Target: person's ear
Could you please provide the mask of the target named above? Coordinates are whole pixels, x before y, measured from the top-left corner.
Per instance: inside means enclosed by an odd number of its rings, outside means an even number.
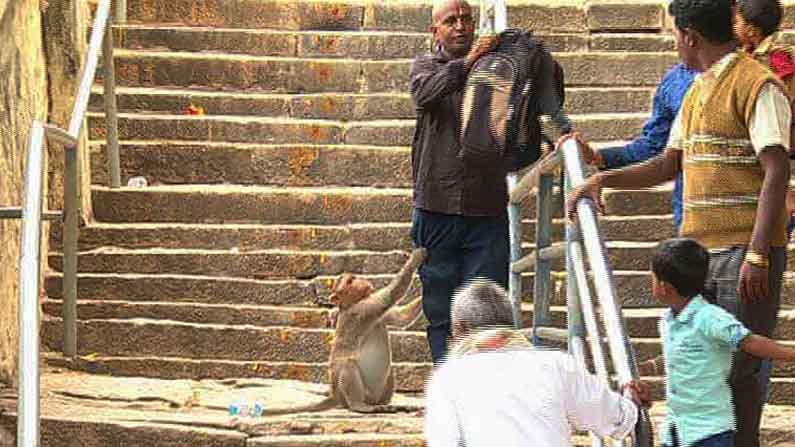
[[[689,28],[684,31],[684,39],[685,45],[691,48],[695,48],[700,42],[703,38],[698,32]]]

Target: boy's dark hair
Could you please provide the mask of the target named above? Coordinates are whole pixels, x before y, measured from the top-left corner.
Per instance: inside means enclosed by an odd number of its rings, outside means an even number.
[[[732,23],[732,0],[672,0],[668,8],[670,15],[674,17],[676,27],[681,30],[689,28],[698,32],[706,39],[713,43],[718,44],[728,43],[734,39]]]
[[[760,30],[765,38],[778,30],[782,19],[782,8],[779,0],[737,0],[736,5],[740,14],[746,22],[754,26]]]
[[[693,239],[677,238],[661,242],[656,249],[652,261],[652,270],[658,279],[672,285],[682,297],[691,298],[702,292],[706,281],[709,265],[709,254],[706,249]]]

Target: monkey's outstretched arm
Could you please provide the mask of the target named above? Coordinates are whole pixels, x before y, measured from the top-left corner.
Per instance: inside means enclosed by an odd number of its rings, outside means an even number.
[[[390,309],[383,318],[383,322],[388,326],[404,329],[413,325],[420,315],[422,308],[422,297],[417,297],[409,303],[401,306],[397,306]]]
[[[390,284],[379,290],[373,293],[370,297],[359,303],[360,312],[369,322],[384,315],[391,306],[392,306],[405,295],[412,281],[414,274],[427,256],[427,252],[425,248],[417,248],[412,253],[408,260],[397,274]]]

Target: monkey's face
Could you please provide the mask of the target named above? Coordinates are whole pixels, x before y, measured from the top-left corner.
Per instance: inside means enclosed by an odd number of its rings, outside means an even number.
[[[329,298],[332,304],[339,306],[341,308],[347,308],[357,303],[368,296],[374,291],[374,287],[369,281],[350,274],[345,274],[340,277],[332,294]]]

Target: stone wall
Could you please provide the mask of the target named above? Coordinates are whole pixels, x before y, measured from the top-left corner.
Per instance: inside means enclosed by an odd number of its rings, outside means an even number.
[[[68,128],[74,102],[74,95],[78,86],[85,54],[87,50],[87,26],[89,19],[89,10],[87,0],[48,0],[43,14],[44,46],[47,67],[49,104],[49,122],[64,129]],[[63,207],[63,184],[64,160],[62,147],[56,145],[51,145],[48,152],[49,184],[49,208],[60,211]],[[90,173],[87,138],[87,132],[83,131],[78,149],[81,168],[81,209],[84,220],[90,220],[91,211],[90,200]]]
[[[25,160],[29,124],[35,119],[45,120],[47,116],[47,105],[45,59],[42,43],[42,26],[39,0],[0,0],[0,99],[0,181],[0,205],[21,205],[23,189],[23,168]],[[17,284],[20,229],[18,221],[0,220],[0,381],[13,384],[16,380],[16,366],[18,335],[17,312]]]

